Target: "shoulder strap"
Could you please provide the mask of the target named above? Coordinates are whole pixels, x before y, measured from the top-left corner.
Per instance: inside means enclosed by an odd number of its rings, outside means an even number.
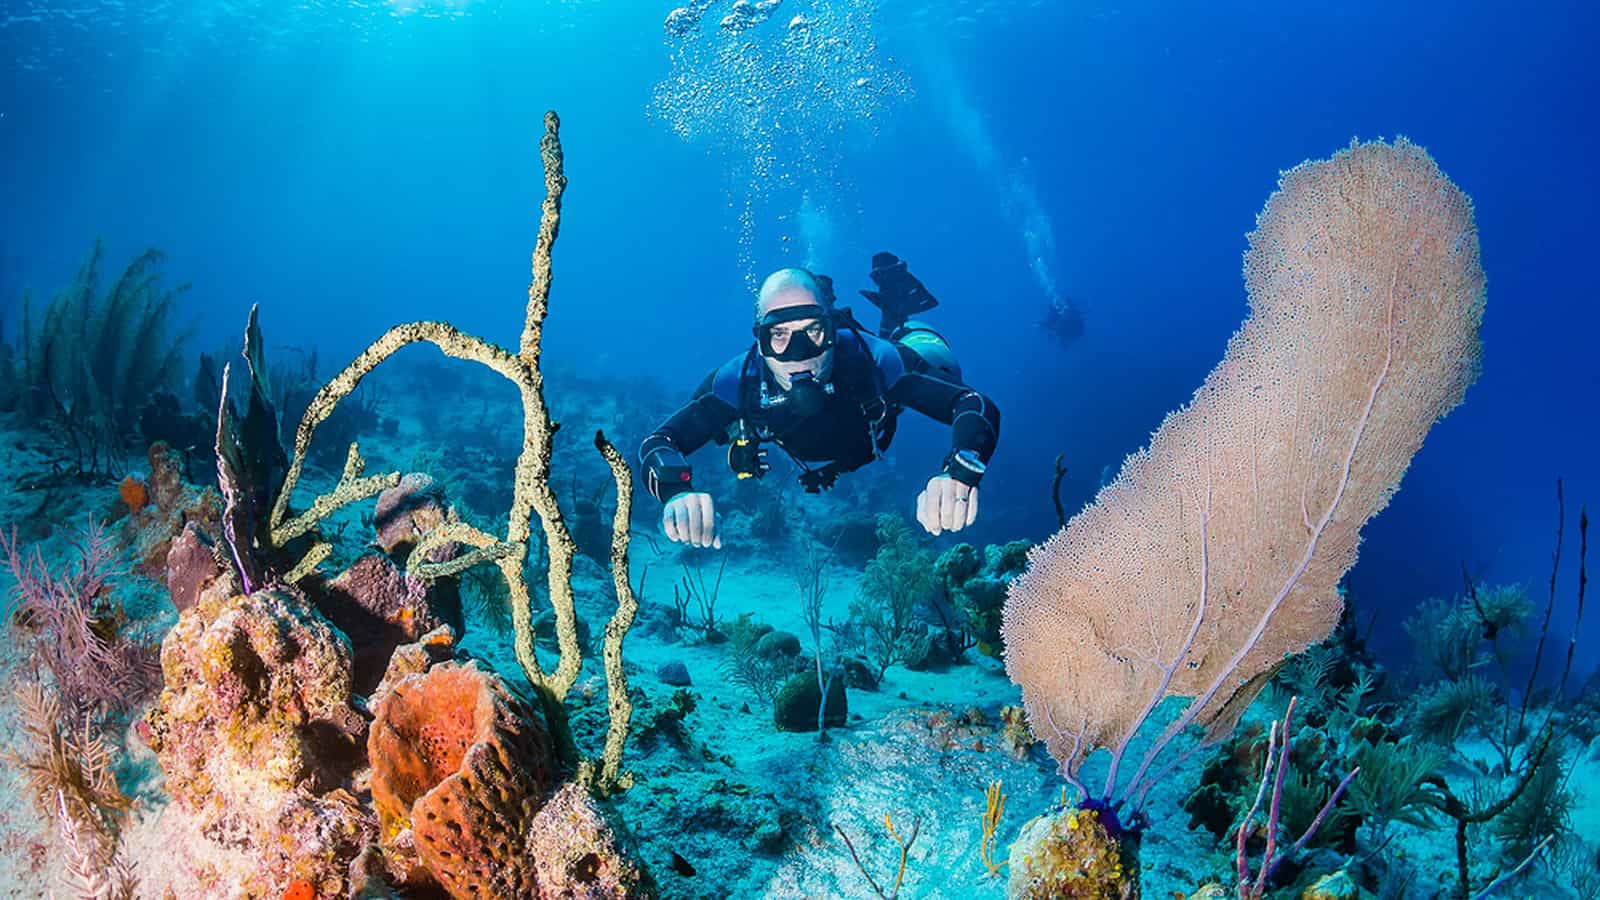
[[[755,351],[753,345],[750,350],[727,361],[713,373],[711,389],[716,396],[744,415],[750,408],[746,405],[749,376],[753,374],[752,365],[754,361]]]

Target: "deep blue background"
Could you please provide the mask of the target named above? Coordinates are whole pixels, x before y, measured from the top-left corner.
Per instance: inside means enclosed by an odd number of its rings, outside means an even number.
[[[1383,610],[1378,635],[1392,637],[1411,604],[1460,585],[1462,566],[1491,581],[1526,581],[1542,599],[1555,526],[1554,479],[1566,476],[1570,541],[1578,502],[1598,502],[1595,247],[1599,9],[1594,3],[1302,4],[1200,4],[883,4],[877,12],[879,56],[908,75],[914,91],[864,128],[779,137],[779,155],[828,161],[758,206],[757,269],[807,260],[793,227],[797,189],[808,189],[832,211],[833,238],[813,261],[849,286],[862,285],[867,254],[884,246],[903,254],[945,302],[934,318],[958,347],[971,381],[999,399],[1007,419],[1003,447],[984,492],[985,537],[1044,536],[1055,524],[1047,493],[1053,457],[1065,452],[1074,507],[1198,385],[1246,311],[1239,268],[1246,234],[1281,170],[1360,138],[1409,136],[1475,199],[1489,289],[1484,376],[1429,438],[1392,506],[1370,525],[1352,585],[1365,608]],[[419,13],[342,6],[246,17],[197,0],[150,19],[109,6],[71,16],[42,4],[5,4],[0,42],[9,69],[0,85],[0,240],[24,282],[45,292],[66,281],[95,233],[106,236],[116,259],[152,243],[169,251],[171,272],[190,281],[200,349],[239,329],[249,302],[261,301],[270,339],[344,359],[394,321],[442,317],[504,343],[516,338],[541,187],[536,146],[543,109],[561,110],[570,186],[558,251],[549,354],[654,376],[684,392],[746,339],[747,296],[735,218],[746,160],[732,141],[680,141],[652,111],[652,91],[669,69],[661,3],[545,3],[514,14],[494,4],[425,4]],[[1089,337],[1065,353],[1034,330],[1047,299],[1029,270],[1023,232],[1030,209],[1049,223],[1055,250],[1043,261],[1089,315]],[[913,471],[938,457],[933,429],[914,429],[896,455]],[[1599,614],[1583,630],[1590,664],[1600,639]],[[1557,627],[1569,620],[1574,580],[1567,578]]]

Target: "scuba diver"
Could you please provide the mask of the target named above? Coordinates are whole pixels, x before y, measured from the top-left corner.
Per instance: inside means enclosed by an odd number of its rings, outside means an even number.
[[[780,269],[766,278],[757,296],[753,345],[708,375],[691,401],[642,441],[640,459],[648,491],[663,504],[662,525],[668,539],[696,546],[721,547],[714,502],[709,493],[695,489],[686,457],[713,440],[728,446],[728,464],[739,478],[760,478],[769,470],[766,443],[779,447],[800,467],[799,481],[810,494],[831,488],[837,477],[879,459],[890,446],[899,413],[908,407],[952,427],[951,450],[916,499],[917,521],[931,534],[960,530],[976,520],[979,484],[998,440],[999,412],[993,401],[964,384],[958,363],[941,335],[909,317],[938,303],[901,260],[888,252],[874,255],[870,275],[879,290],[860,292],[882,312],[878,335],[867,333],[846,308],[836,306],[831,279],[797,268]]]
[[[1064,347],[1070,346],[1085,334],[1085,325],[1082,312],[1069,298],[1056,297],[1051,303],[1044,317],[1039,323],[1039,328],[1052,336]]]

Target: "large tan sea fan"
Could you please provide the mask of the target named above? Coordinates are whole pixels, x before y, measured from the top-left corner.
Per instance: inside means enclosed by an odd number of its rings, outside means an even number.
[[[1356,560],[1360,527],[1386,505],[1432,424],[1459,403],[1479,369],[1484,283],[1470,201],[1421,148],[1403,140],[1354,144],[1329,160],[1304,163],[1287,172],[1260,215],[1244,260],[1251,312],[1189,405],[1168,415],[1146,449],[1130,455],[1117,479],[1061,531],[1031,554],[1028,569],[1011,587],[1003,616],[1008,673],[1020,686],[1036,734],[1084,793],[1115,803],[1141,800],[1155,760],[1176,734],[1191,724],[1226,733],[1243,703],[1285,657],[1329,636],[1342,611],[1336,583]],[[1195,699],[1153,743],[1130,777],[1123,765],[1130,739],[1161,700],[1171,694]],[[1088,790],[1076,776],[1083,759],[1097,747],[1111,750],[1112,766],[1102,791]]]

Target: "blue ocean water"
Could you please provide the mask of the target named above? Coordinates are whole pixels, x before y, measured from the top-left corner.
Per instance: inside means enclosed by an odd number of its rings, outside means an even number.
[[[1464,580],[1525,583],[1542,607],[1557,527],[1556,481],[1563,478],[1570,561],[1579,504],[1600,502],[1595,251],[1600,161],[1600,8],[1591,3],[1120,4],[789,0],[744,31],[718,24],[734,5],[715,3],[690,27],[673,29],[669,2],[408,0],[285,3],[15,1],[0,7],[0,262],[0,321],[14,334],[23,286],[43,298],[68,281],[97,234],[115,261],[160,246],[174,279],[193,283],[180,311],[199,350],[236,338],[253,303],[274,346],[316,350],[326,367],[341,365],[393,322],[440,318],[509,346],[517,341],[543,184],[537,146],[544,110],[560,111],[568,178],[545,355],[554,364],[617,383],[642,382],[684,400],[709,370],[747,347],[754,287],[769,270],[796,264],[832,275],[846,298],[865,286],[872,252],[895,251],[942,301],[928,317],[957,350],[968,380],[998,402],[1005,420],[971,541],[1042,540],[1058,528],[1049,488],[1058,453],[1068,468],[1061,495],[1069,513],[1081,507],[1215,365],[1248,309],[1239,267],[1246,236],[1281,171],[1365,139],[1405,136],[1422,145],[1473,200],[1488,282],[1483,373],[1460,406],[1432,430],[1390,506],[1369,525],[1348,586],[1380,652],[1407,653],[1403,619],[1425,598],[1457,593]],[[898,485],[904,512],[947,446],[943,428],[907,420],[888,463],[846,477]],[[1087,330],[1068,345],[1039,326],[1054,302],[1081,310]],[[1551,647],[1565,648],[1577,591],[1570,567],[1557,588]],[[1590,615],[1576,639],[1580,675],[1600,665],[1600,616]],[[697,466],[720,466],[720,449],[696,457]],[[645,434],[611,435],[629,451]]]
[[[540,182],[534,146],[544,108],[563,113],[572,187],[562,240],[552,347],[626,375],[643,374],[683,393],[743,344],[752,275],[804,262],[863,287],[869,254],[885,247],[907,258],[944,304],[937,314],[972,374],[1007,413],[1000,477],[990,480],[995,534],[1045,535],[1055,517],[1045,494],[1055,453],[1067,454],[1066,497],[1078,504],[1198,383],[1245,312],[1238,261],[1255,214],[1279,171],[1360,138],[1405,135],[1427,147],[1475,201],[1489,282],[1484,377],[1432,437],[1391,508],[1372,525],[1353,583],[1385,607],[1456,586],[1462,564],[1490,579],[1539,578],[1553,543],[1554,478],[1577,500],[1594,496],[1595,312],[1587,267],[1597,189],[1596,71],[1585,56],[1597,22],[1592,5],[1346,4],[1333,8],[1225,3],[1185,10],[1164,4],[880,3],[865,14],[876,50],[863,62],[899,82],[868,108],[849,100],[799,114],[815,85],[797,84],[754,126],[736,108],[690,110],[695,134],[679,138],[656,95],[682,47],[662,33],[665,8],[642,3],[249,4],[12,4],[0,29],[11,71],[0,98],[6,181],[3,232],[14,284],[63,284],[95,233],[120,250],[159,245],[190,282],[200,338],[236,332],[249,302],[261,302],[278,339],[343,358],[389,321],[440,316],[504,341],[516,322]],[[1088,310],[1087,338],[1065,351],[1034,329],[1054,291]],[[769,86],[756,74],[717,71],[707,49],[685,67],[730,100]],[[849,81],[852,71],[803,75]]]

